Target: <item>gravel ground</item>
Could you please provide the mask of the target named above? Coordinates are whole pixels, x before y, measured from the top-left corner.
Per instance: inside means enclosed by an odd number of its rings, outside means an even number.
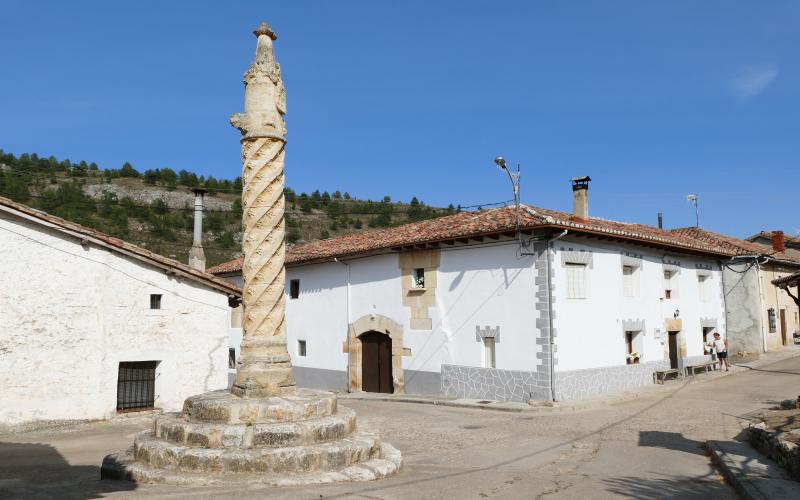
[[[66,429],[0,435],[0,498],[125,498],[133,496],[195,499],[240,496],[251,498],[426,498],[737,498],[712,466],[702,445],[707,439],[735,440],[749,417],[774,406],[779,401],[797,398],[796,379],[800,372],[800,357],[751,370],[740,369],[735,375],[692,379],[611,404],[573,412],[509,413],[409,403],[353,400],[339,402],[356,410],[361,428],[379,430],[383,437],[404,453],[404,470],[393,478],[372,482],[289,488],[190,488],[161,485],[141,485],[99,480],[99,464],[106,453],[130,446],[134,433],[149,426],[150,417],[129,417],[108,422],[82,424]]]

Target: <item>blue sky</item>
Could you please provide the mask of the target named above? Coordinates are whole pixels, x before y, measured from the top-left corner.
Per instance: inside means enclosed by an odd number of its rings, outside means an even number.
[[[654,224],[660,209],[669,228],[694,224],[694,213],[684,196],[700,193],[701,226],[743,237],[764,228],[798,232],[798,194],[800,146],[800,2],[688,1],[653,2],[459,1],[58,2],[7,0],[0,3],[5,23],[0,35],[0,148],[16,153],[31,152],[118,167],[127,160],[140,170],[167,166],[225,178],[240,175],[238,132],[228,125],[228,115],[243,110],[241,77],[254,53],[253,27],[265,19],[279,35],[276,48],[288,92],[287,182],[297,190],[345,190],[361,198],[420,199],[434,205],[486,203],[510,198],[509,182],[491,163],[497,153],[523,168],[523,202],[555,209],[571,210],[570,176],[591,175],[590,208],[593,216]]]

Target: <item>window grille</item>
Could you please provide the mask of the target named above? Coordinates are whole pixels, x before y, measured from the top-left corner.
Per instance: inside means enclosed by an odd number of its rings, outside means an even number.
[[[142,361],[138,362],[120,362],[118,372],[117,410],[122,411],[144,410],[154,408],[155,393],[154,389],[157,361]]]

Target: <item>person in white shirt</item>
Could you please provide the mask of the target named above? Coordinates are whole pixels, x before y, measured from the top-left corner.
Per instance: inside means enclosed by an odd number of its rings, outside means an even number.
[[[715,351],[720,363],[720,368],[725,367],[725,371],[729,371],[729,365],[727,353],[728,349],[728,344],[727,339],[723,340],[719,332],[715,332],[713,335],[714,339],[712,342]]]

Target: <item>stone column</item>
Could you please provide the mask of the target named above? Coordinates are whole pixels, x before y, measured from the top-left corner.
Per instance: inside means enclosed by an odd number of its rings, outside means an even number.
[[[285,93],[279,67],[273,54],[273,41],[277,39],[275,34],[265,23],[253,32],[257,37],[256,58],[244,76],[245,90],[245,112],[231,116],[231,124],[242,132],[244,257],[243,272],[243,296],[244,314],[242,347],[232,392],[241,397],[265,397],[293,392],[295,388],[286,336],[284,287],[285,283],[284,258],[284,162],[285,132],[283,117],[285,113]]]

